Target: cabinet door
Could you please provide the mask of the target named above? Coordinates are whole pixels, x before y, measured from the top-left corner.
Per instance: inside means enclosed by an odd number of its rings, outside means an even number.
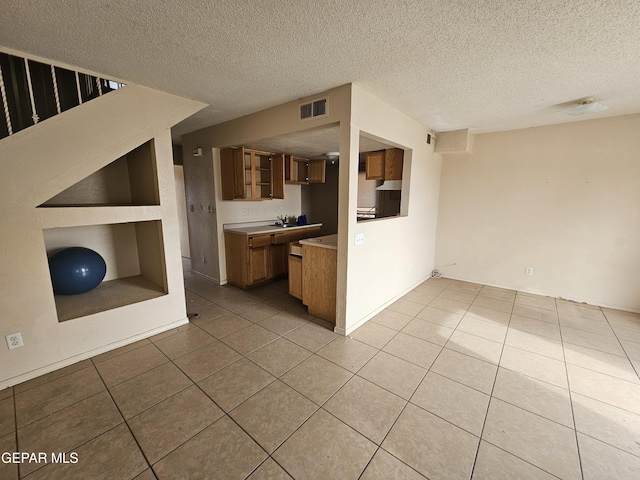
[[[326,160],[310,160],[308,163],[308,183],[325,183],[326,171]]]
[[[384,180],[402,180],[403,164],[404,150],[397,148],[393,148],[385,150],[384,171]]]
[[[224,231],[226,259],[227,279],[230,284],[243,288],[246,288],[248,273],[247,274],[248,263],[248,241],[246,236],[240,234],[236,234]]]
[[[248,278],[247,284],[250,285],[260,282],[265,281],[269,278],[269,247],[249,247],[248,264]]]
[[[244,153],[244,149],[226,148],[220,150],[222,196],[223,200],[229,200],[245,198],[245,187],[244,183],[245,171],[243,163]]]
[[[226,148],[220,150],[221,170],[222,196],[223,200],[245,199],[250,200],[265,200],[273,198],[284,199],[285,169],[284,154],[272,155],[270,153],[242,148]]]
[[[373,152],[367,152],[365,160],[365,168],[366,180],[384,180],[385,170],[385,150]]]
[[[285,171],[285,155],[283,154],[272,155],[271,176],[272,174],[272,198],[283,199],[284,197]]]

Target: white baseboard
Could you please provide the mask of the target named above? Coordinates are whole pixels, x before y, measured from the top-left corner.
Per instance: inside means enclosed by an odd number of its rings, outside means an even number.
[[[88,351],[45,366],[5,380],[0,381],[0,390],[11,387],[40,376],[60,369],[95,356],[138,341],[172,329],[187,324],[189,321],[187,317],[137,335],[94,349]]]

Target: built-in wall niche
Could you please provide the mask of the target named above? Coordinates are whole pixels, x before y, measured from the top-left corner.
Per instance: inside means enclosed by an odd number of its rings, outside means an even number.
[[[150,140],[75,184],[40,205],[40,208],[79,206],[159,205],[159,196],[154,141]]]
[[[357,220],[361,221],[392,217],[403,215],[401,210],[403,191],[402,192],[403,176],[408,174],[408,170],[405,166],[405,150],[389,145],[380,144],[375,150],[360,151],[359,159],[357,209]],[[372,141],[367,137],[360,136],[360,146]]]
[[[99,253],[104,259],[107,266],[107,271],[104,281],[91,291],[76,295],[54,295],[59,322],[61,322],[152,299],[168,293],[161,220],[108,224],[44,229],[43,233],[46,250],[48,256],[63,248],[77,246],[89,248]]]

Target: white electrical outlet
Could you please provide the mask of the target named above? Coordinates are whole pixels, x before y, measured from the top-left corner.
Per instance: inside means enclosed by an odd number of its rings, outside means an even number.
[[[408,275],[410,272],[410,266],[406,266],[406,274]]]
[[[13,333],[6,336],[6,341],[9,349],[11,350],[20,347],[24,346],[23,340],[20,332],[15,332],[17,333]]]
[[[533,267],[526,267],[525,270],[525,275],[528,276],[533,276]]]
[[[364,233],[360,233],[355,235],[355,245],[358,246],[364,244]]]

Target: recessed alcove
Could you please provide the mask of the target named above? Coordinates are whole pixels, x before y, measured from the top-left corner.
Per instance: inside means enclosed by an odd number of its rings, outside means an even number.
[[[39,208],[69,207],[78,206],[98,206],[159,205],[159,196],[154,141],[150,140],[56,195],[40,205]]]
[[[168,293],[162,234],[162,226],[159,220],[80,226],[58,228],[51,228],[43,230],[46,251],[49,256],[62,248],[73,246],[82,246],[96,251],[103,257],[107,265],[107,273],[103,282],[91,291],[76,295],[54,295],[58,319],[61,322],[152,299]]]

